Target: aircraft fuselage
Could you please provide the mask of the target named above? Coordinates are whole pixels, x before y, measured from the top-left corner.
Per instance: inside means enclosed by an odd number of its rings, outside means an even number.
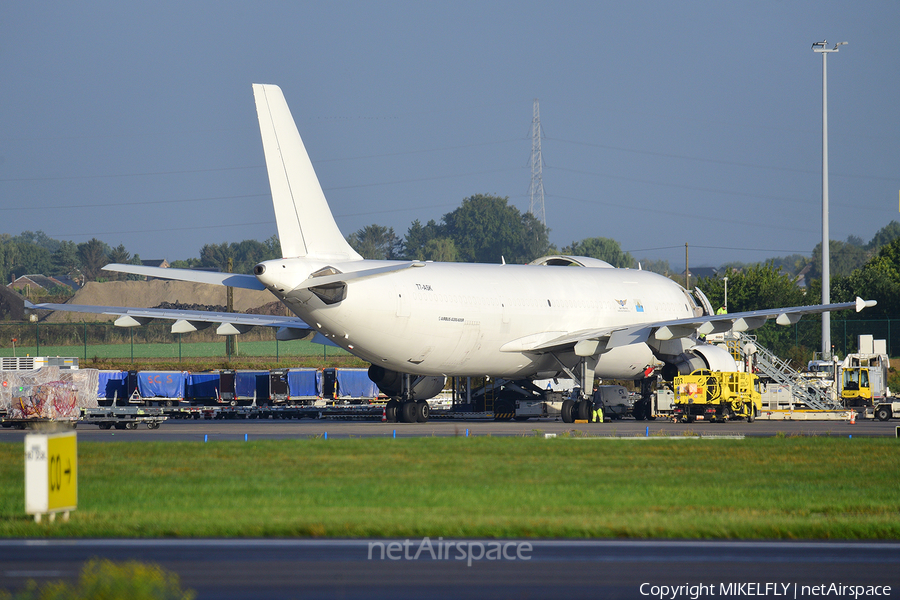
[[[694,311],[682,287],[661,275],[633,269],[566,267],[558,266],[433,263],[351,283],[343,300],[329,305],[307,289],[291,292],[313,272],[327,265],[305,259],[267,260],[265,274],[257,278],[301,318],[338,345],[369,362],[402,372],[424,375],[522,377],[560,371],[557,361],[548,354],[523,351],[530,343],[545,342],[575,331],[690,317]],[[647,344],[635,344],[601,353],[596,375],[609,378],[637,378],[653,358]],[[343,273],[358,270],[360,262],[328,264]],[[571,367],[578,362],[573,352],[557,356]],[[388,261],[364,261],[367,268],[400,264]]]

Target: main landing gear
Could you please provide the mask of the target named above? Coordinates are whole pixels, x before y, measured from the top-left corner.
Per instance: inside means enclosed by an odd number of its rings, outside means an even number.
[[[401,397],[397,398],[391,398],[386,405],[385,410],[385,417],[388,422],[417,423],[423,423],[427,422],[430,414],[430,408],[426,400],[416,400],[409,397],[412,386],[410,380],[410,375],[404,373],[401,385]]]
[[[561,409],[561,417],[564,423],[574,423],[575,420],[586,420],[591,421],[593,416],[593,401],[586,399],[576,401],[569,399],[563,402]]]
[[[427,422],[430,414],[430,408],[426,400],[405,400],[393,398],[386,404],[385,415],[387,422],[419,423]]]

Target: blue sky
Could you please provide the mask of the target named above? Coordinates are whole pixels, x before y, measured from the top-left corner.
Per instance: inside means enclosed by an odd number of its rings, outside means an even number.
[[[559,246],[593,236],[611,237],[638,258],[667,259],[676,270],[684,268],[684,244],[689,242],[692,267],[810,252],[821,239],[821,57],[809,48],[814,41],[850,42],[828,58],[831,237],[842,241],[853,234],[866,240],[898,215],[900,180],[900,47],[896,39],[900,2],[494,2],[7,2],[0,9],[0,74],[4,90],[0,113],[0,234],[39,229],[56,238],[84,242],[93,236],[151,259],[197,257],[203,244],[269,238],[275,229],[250,83],[276,83],[283,89],[343,234],[374,223],[391,227],[402,237],[413,220],[437,219],[477,192],[505,196],[524,213],[529,207],[532,102],[538,97],[543,128],[545,208],[552,241]]]

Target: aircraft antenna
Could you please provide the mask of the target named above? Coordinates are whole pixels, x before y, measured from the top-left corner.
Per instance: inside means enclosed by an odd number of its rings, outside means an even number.
[[[530,200],[530,207],[529,212],[546,227],[546,222],[544,200],[544,190],[542,180],[542,163],[541,140],[543,133],[540,122],[539,109],[539,100],[534,98],[533,109],[532,135],[531,174],[531,181],[529,190]]]

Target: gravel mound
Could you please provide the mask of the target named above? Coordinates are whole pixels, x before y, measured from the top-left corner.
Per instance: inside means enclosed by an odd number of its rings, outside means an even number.
[[[214,310],[223,311],[226,303],[226,288],[222,286],[176,281],[153,280],[149,281],[125,281],[98,283],[94,282],[87,283],[68,303],[73,304],[150,308],[175,305],[184,306],[190,305],[195,310]],[[234,307],[236,312],[249,312],[272,303],[274,298],[270,292],[234,288]],[[47,317],[47,322],[114,321],[116,316],[79,313],[54,312]]]

